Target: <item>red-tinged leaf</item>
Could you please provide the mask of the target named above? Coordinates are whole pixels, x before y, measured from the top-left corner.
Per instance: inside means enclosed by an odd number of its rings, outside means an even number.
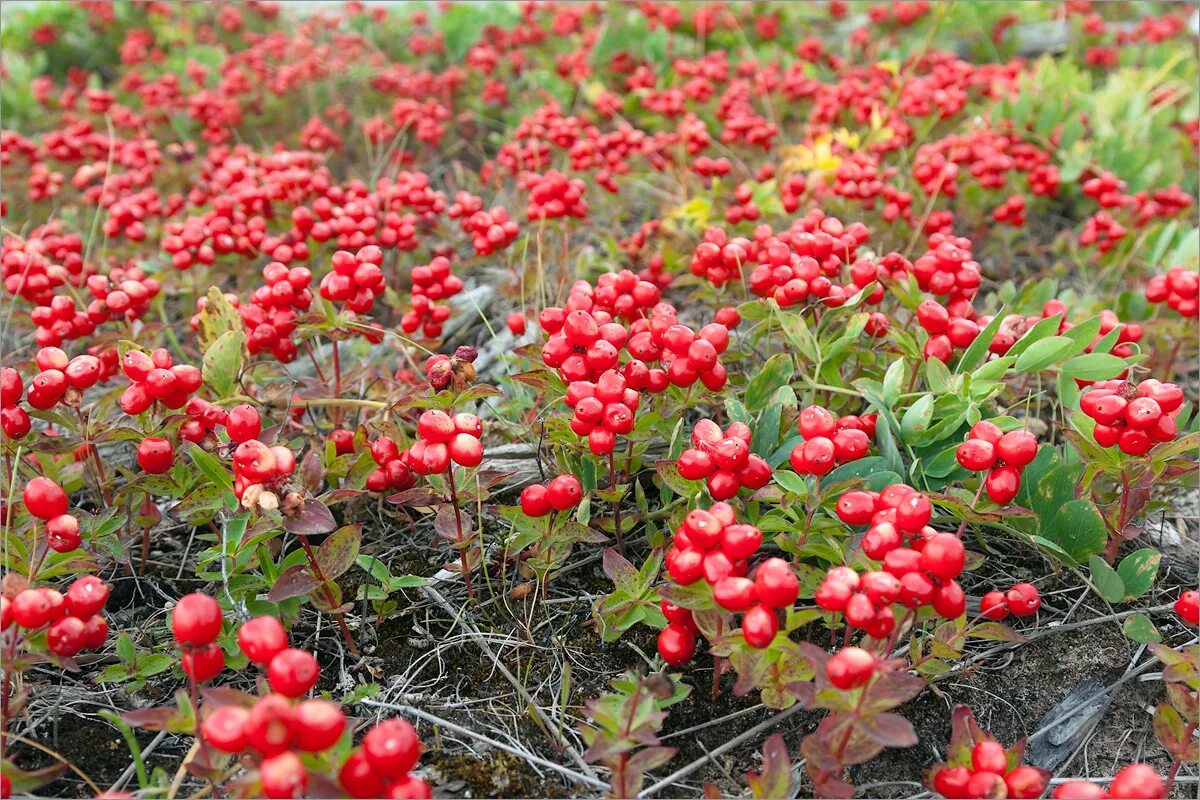
[[[344,488],[330,491],[322,496],[323,502],[327,505],[332,505],[350,500],[371,493],[361,490]]]
[[[287,599],[309,595],[322,583],[310,573],[307,565],[297,565],[285,569],[268,592],[267,599],[273,602],[277,603]]]
[[[565,388],[561,380],[551,370],[541,369],[536,369],[531,371],[516,374],[511,376],[511,380],[534,388],[540,391],[554,393],[552,392],[562,393]]]
[[[320,489],[324,476],[324,468],[322,462],[321,453],[319,449],[314,448],[309,450],[301,461],[297,471],[301,482],[309,492],[316,492]]]
[[[1029,641],[1027,638],[1010,627],[1000,622],[991,621],[978,624],[968,629],[967,633],[968,637],[972,638],[1003,642],[1022,643]]]
[[[479,483],[479,486],[484,489],[489,489],[501,483],[516,473],[511,471],[504,471],[492,469],[481,469],[476,472],[475,476]]]
[[[461,538],[469,538],[472,527],[472,520],[466,512],[460,509],[457,513],[454,506],[447,504],[441,504],[437,509],[434,519],[434,529],[437,537],[456,544]]]
[[[635,774],[643,774],[663,766],[671,760],[677,752],[677,747],[654,746],[640,750],[629,757],[626,763],[626,768]]]
[[[873,739],[857,726],[851,727],[851,732],[842,751],[844,764],[851,765],[865,763],[873,759],[883,751],[884,746]]]
[[[61,777],[68,768],[66,764],[58,762],[40,769],[27,771],[21,769],[9,759],[4,759],[3,764],[3,774],[11,783],[11,792],[23,794],[31,793],[43,786]]]
[[[602,559],[603,571],[618,589],[636,593],[638,580],[638,571],[633,564],[613,548],[604,548]]]
[[[1172,705],[1186,721],[1194,724],[1200,721],[1200,706],[1197,695],[1189,691],[1184,685],[1177,683],[1167,683],[1166,688],[1168,699]]]
[[[699,483],[686,480],[680,475],[675,461],[661,460],[656,462],[655,467],[656,471],[663,483],[676,494],[682,497],[690,497],[695,495],[698,489]]]
[[[205,703],[214,707],[233,706],[248,708],[252,707],[259,700],[256,696],[225,686],[205,686],[200,688],[201,697]]]
[[[337,526],[335,519],[327,506],[319,500],[309,497],[294,516],[285,516],[283,525],[286,531],[294,535],[318,535],[327,533],[334,530]]]
[[[952,766],[969,766],[971,762],[971,751],[976,743],[991,739],[978,725],[970,708],[965,706],[956,706],[952,713],[951,722],[951,737],[947,757],[947,765]]]
[[[865,718],[860,721],[858,729],[877,743],[886,747],[899,748],[914,746],[917,742],[916,734],[910,722],[896,713],[885,713]]]
[[[353,524],[338,529],[323,541],[316,552],[316,558],[325,579],[331,581],[345,573],[353,564],[359,553],[361,542],[361,525]]]
[[[880,673],[865,689],[867,696],[863,698],[859,706],[861,712],[866,716],[890,710],[914,698],[925,689],[925,681],[921,678],[906,672],[893,671]]]
[[[705,800],[720,800],[726,796],[716,785],[711,782],[704,782],[702,789],[702,797]]]
[[[424,488],[416,488],[407,490],[390,495],[385,498],[387,502],[397,506],[415,508],[429,508],[444,502],[442,497]]]
[[[828,732],[818,729],[804,738],[801,743],[800,751],[806,760],[810,776],[816,780],[816,774],[835,771],[841,769],[843,765],[832,752]]]
[[[795,682],[787,685],[786,689],[800,704],[806,708],[812,708],[814,704],[816,693],[816,687],[814,683],[810,682]]]
[[[815,790],[815,796],[835,800],[840,800],[844,798],[852,798],[854,794],[854,787],[840,776],[840,771],[821,771],[810,766],[808,771]]]
[[[747,772],[746,779],[753,797],[762,799],[787,797],[791,795],[792,782],[791,777],[791,763],[787,746],[781,734],[775,733],[763,745],[763,767],[760,773],[752,771]]]
[[[1152,726],[1157,739],[1168,752],[1177,758],[1187,746],[1189,737],[1186,723],[1176,710],[1171,705],[1164,703],[1159,703],[1155,710]]]

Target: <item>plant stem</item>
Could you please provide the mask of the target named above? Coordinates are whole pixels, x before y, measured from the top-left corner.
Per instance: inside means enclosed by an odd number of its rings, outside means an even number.
[[[972,502],[970,510],[974,512],[985,487],[985,480],[981,478],[978,489]],[[961,521],[955,536],[961,539],[967,524],[967,520],[965,518]]]
[[[333,348],[332,355],[334,374],[334,398],[341,398],[341,377],[340,354],[340,343],[336,339],[332,341]],[[341,410],[335,406],[333,415],[335,425],[340,424],[341,420]]]
[[[456,546],[460,548],[460,563],[465,587],[469,598],[474,600],[474,595],[470,575],[470,568],[468,562],[468,548],[463,542],[463,533],[461,517],[453,471],[453,463],[447,466],[447,476],[452,505],[454,509],[457,534]]]
[[[1171,766],[1166,779],[1164,791],[1164,796],[1169,797],[1181,766],[1182,762],[1178,755],[1174,755]],[[1189,722],[1186,726],[1181,741],[1185,743],[1191,743],[1195,731],[1197,727],[1197,722]]]
[[[720,693],[720,678],[722,671],[722,660],[720,656],[714,655],[712,693],[712,700],[716,701]],[[718,618],[716,624],[716,637],[721,636],[723,625],[723,619]]]
[[[615,451],[610,451],[608,460],[609,472],[609,479],[610,487],[614,494],[613,508],[614,512],[614,526],[617,549],[624,556],[621,520],[620,499],[617,495],[617,476],[615,466]]]
[[[319,563],[306,535],[302,534],[297,534],[314,576],[322,583],[321,590],[325,595],[329,606],[333,608],[335,597],[329,587],[331,582],[324,575]],[[334,612],[343,637],[351,653],[357,657],[359,652],[352,635],[345,620],[343,611]]]

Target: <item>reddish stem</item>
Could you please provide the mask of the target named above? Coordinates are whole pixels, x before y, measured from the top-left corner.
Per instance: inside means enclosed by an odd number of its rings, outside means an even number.
[[[985,487],[985,480],[981,477],[979,486],[972,502],[970,510],[974,512]],[[968,521],[964,518],[961,522],[956,532],[956,536],[961,539]]]
[[[328,606],[333,607],[335,599],[333,592],[329,587],[331,583],[324,575],[319,563],[306,535],[302,534],[297,535],[314,575],[322,584],[320,591],[324,593]],[[334,612],[344,639],[352,655],[358,656],[359,652],[342,612]]]
[[[610,488],[614,494],[614,502],[613,500],[615,534],[617,549],[624,556],[621,520],[620,499],[617,495],[617,476],[615,466],[615,450],[609,452],[609,460],[608,458]]]
[[[447,469],[447,477],[451,500],[454,508],[457,536],[456,546],[460,548],[460,564],[464,582],[469,598],[473,599],[474,595],[470,575],[470,570],[468,562],[468,548],[464,543],[462,524],[452,463]]]
[[[1171,797],[1171,792],[1181,766],[1182,762],[1178,756],[1173,754],[1172,764],[1168,773],[1163,794],[1167,797]],[[1181,741],[1185,743],[1190,743],[1196,730],[1197,726],[1197,722],[1189,722],[1186,726]]]

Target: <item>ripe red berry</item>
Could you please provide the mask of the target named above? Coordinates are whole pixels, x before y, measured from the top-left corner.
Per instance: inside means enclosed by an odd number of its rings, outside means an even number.
[[[227,753],[241,753],[246,747],[245,727],[249,712],[240,706],[226,705],[217,708],[205,717],[201,726],[202,735],[207,743]]]
[[[1020,473],[1015,467],[1005,466],[996,466],[991,469],[985,479],[985,489],[990,500],[1000,505],[1005,505],[1013,500],[1019,492],[1020,486]]]
[[[715,602],[724,609],[737,612],[743,611],[751,607],[756,601],[755,583],[747,578],[730,575],[722,579],[713,585],[713,594]]]
[[[1003,746],[997,742],[985,740],[977,743],[972,750],[971,756],[972,762],[972,767],[975,772],[992,772],[1003,775],[1008,769],[1007,760],[1007,754]]]
[[[944,581],[956,578],[963,570],[965,563],[965,547],[956,535],[949,533],[939,533],[927,539],[921,552],[922,564],[924,571]]]
[[[145,472],[153,474],[161,474],[170,469],[174,462],[174,451],[170,443],[165,439],[158,437],[147,437],[139,443],[136,456],[138,464]]]
[[[54,481],[48,478],[39,476],[32,479],[25,485],[22,498],[25,505],[30,514],[43,520],[47,520],[66,513],[68,506],[68,499],[62,488]]]
[[[76,579],[67,590],[66,596],[67,610],[71,615],[85,620],[103,609],[108,599],[110,592],[110,585],[104,580],[92,575],[85,575]]]
[[[1008,611],[1004,592],[994,590],[986,593],[981,600],[981,615],[985,618],[992,620],[1001,620],[1008,616]]]
[[[1009,466],[1019,469],[1029,464],[1037,455],[1037,439],[1033,434],[1027,431],[1019,430],[1004,434],[995,446],[996,454]]]
[[[227,432],[231,440],[236,443],[240,443],[259,438],[261,431],[262,424],[260,415],[254,407],[247,404],[242,404],[235,407],[228,412],[226,427]]]
[[[779,627],[777,615],[774,609],[758,604],[746,612],[742,619],[742,633],[746,643],[755,648],[767,648],[774,639]]]
[[[1027,765],[1020,765],[1011,770],[1004,778],[1008,797],[1014,800],[1032,800],[1041,796],[1048,780],[1041,770]]]
[[[1154,769],[1146,764],[1132,764],[1119,771],[1109,786],[1108,797],[1113,798],[1129,798],[1133,800],[1151,800],[1165,796],[1164,786],[1160,777]]]
[[[268,679],[272,689],[283,696],[295,698],[308,693],[317,682],[319,675],[319,666],[314,655],[306,651],[295,648],[286,648],[275,655],[271,660],[268,667]]]
[[[60,553],[71,552],[80,546],[81,542],[78,519],[70,514],[63,514],[46,521],[46,527],[47,541],[50,548]]]
[[[1200,593],[1195,590],[1187,590],[1182,593],[1176,601],[1174,605],[1174,609],[1177,614],[1183,621],[1192,626],[1196,626],[1200,625]]]
[[[555,510],[564,511],[579,504],[582,498],[582,485],[578,478],[573,475],[565,474],[552,479],[547,486],[547,499]]]
[[[840,689],[847,690],[859,687],[865,684],[873,674],[876,664],[876,657],[869,652],[857,647],[844,647],[836,653],[826,662],[825,669],[826,675],[832,684]]]
[[[869,523],[875,511],[875,499],[869,492],[859,491],[851,491],[843,494],[839,499],[836,505],[837,514],[842,521],[852,525],[863,525]]]
[[[971,471],[981,471],[989,469],[993,466],[996,460],[996,446],[987,440],[971,438],[960,444],[956,452],[956,457],[960,465]]]
[[[421,779],[411,774],[390,783],[387,787],[385,797],[389,800],[430,800],[432,793],[428,784]]]
[[[224,669],[224,653],[214,642],[206,645],[191,648],[185,651],[181,658],[181,667],[183,672],[198,683],[202,683],[212,679]]]
[[[359,799],[378,798],[383,796],[384,788],[381,778],[376,775],[363,749],[356,749],[350,753],[338,773],[338,779],[341,786],[349,797]]]
[[[415,729],[405,720],[394,718],[377,724],[363,739],[363,749],[372,768],[380,776],[388,778],[400,778],[409,772],[418,760],[421,750],[421,745]]]
[[[201,593],[193,593],[180,598],[172,614],[172,631],[177,644],[201,646],[209,644],[215,640],[220,633],[222,625],[222,611],[216,600],[209,596]]]
[[[1005,601],[1008,608],[1015,616],[1021,617],[1031,615],[1037,612],[1041,604],[1040,596],[1036,587],[1027,583],[1021,583],[1015,585],[1006,592]]]
[[[346,724],[345,715],[339,705],[330,701],[321,699],[309,699],[296,704],[293,715],[293,727],[296,737],[296,748],[308,752],[320,752],[332,746],[340,739]]]
[[[773,609],[792,605],[798,597],[799,580],[788,562],[780,558],[770,558],[759,565],[755,573],[755,588],[758,599],[761,603]]]
[[[13,599],[11,605],[11,619],[17,625],[28,630],[39,629],[61,614],[61,609],[55,597],[58,593],[47,589],[23,589]]]
[[[695,633],[689,628],[679,622],[671,622],[659,635],[657,641],[657,648],[659,653],[668,664],[677,668],[685,666],[690,660],[695,651],[696,643]]]
[[[263,756],[270,756],[283,752],[292,746],[295,736],[293,726],[293,706],[289,699],[277,694],[273,694],[262,698],[250,709],[245,722],[246,743]]]
[[[75,655],[85,646],[86,638],[86,627],[84,621],[72,616],[60,618],[52,623],[47,632],[46,645],[54,655],[65,658],[69,658]]]
[[[239,629],[237,639],[242,651],[251,662],[261,665],[269,665],[275,656],[287,648],[288,642],[287,634],[282,624],[275,617],[261,616],[247,621]]]
[[[259,766],[259,779],[264,797],[273,799],[278,798],[296,798],[305,796],[308,781],[307,772],[299,756],[291,752],[281,752],[262,761]]]
[[[965,610],[966,603],[965,594],[959,584],[952,580],[936,588],[931,605],[937,614],[946,619],[955,619],[962,615]]]
[[[971,776],[970,771],[964,766],[940,769],[934,776],[933,787],[937,793],[946,798],[963,798],[968,797],[967,789]]]
[[[523,335],[526,330],[526,320],[524,315],[519,312],[513,311],[507,317],[506,322],[507,326],[513,335],[518,337]]]

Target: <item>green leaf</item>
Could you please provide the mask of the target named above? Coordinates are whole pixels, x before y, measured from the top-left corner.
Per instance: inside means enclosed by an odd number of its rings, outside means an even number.
[[[1088,561],[1091,574],[1091,579],[1099,595],[1109,603],[1119,603],[1125,598],[1125,586],[1120,576],[1099,556],[1093,555]]]
[[[990,323],[979,334],[959,359],[954,372],[961,373],[971,372],[984,362],[988,353],[988,348],[1006,315],[1005,309],[1001,308],[996,314]]]
[[[1031,327],[1009,350],[1007,355],[1020,356],[1034,344],[1054,335],[1058,332],[1062,318],[1062,314],[1057,314],[1041,320]]]
[[[795,495],[801,500],[807,497],[809,490],[808,484],[803,477],[794,472],[786,470],[781,470],[774,473],[774,480],[776,484],[786,492]]]
[[[204,352],[202,368],[203,379],[206,385],[216,393],[219,398],[227,398],[232,394],[242,368],[245,333],[241,330],[222,333]]]
[[[899,396],[907,374],[906,363],[904,359],[896,359],[888,368],[884,376],[882,386],[882,397],[886,405],[890,408],[894,408]]]
[[[751,378],[744,392],[745,407],[751,412],[756,412],[765,407],[768,401],[777,389],[789,382],[793,374],[793,366],[791,355],[786,353],[777,353],[768,359],[761,369]]]
[[[1062,367],[1062,373],[1071,378],[1088,381],[1110,380],[1127,367],[1125,360],[1111,354],[1102,352],[1094,352],[1070,358]]]
[[[214,286],[210,288],[205,299],[205,307],[199,316],[197,337],[202,349],[206,352],[216,340],[226,333],[237,331],[244,332],[244,324],[238,311],[232,305],[219,288]]]
[[[915,443],[928,428],[934,412],[935,399],[933,394],[924,394],[906,410],[901,421],[901,440],[907,443]]]
[[[946,364],[939,359],[933,358],[925,361],[926,384],[930,391],[938,395],[948,394],[953,390],[951,374]]]
[[[193,461],[209,480],[221,486],[228,492],[233,493],[233,479],[219,460],[192,442],[188,449],[189,455]]]
[[[1123,633],[1131,640],[1139,643],[1158,642],[1162,640],[1162,635],[1150,619],[1142,614],[1137,614],[1126,619],[1122,625]]]
[[[1161,560],[1161,554],[1153,548],[1142,548],[1129,555],[1122,560],[1117,569],[1117,573],[1123,582],[1125,589],[1125,600],[1131,600],[1141,596],[1150,589],[1156,576],[1158,567]]]
[[[1015,369],[1019,372],[1035,373],[1047,368],[1068,356],[1075,349],[1075,343],[1070,339],[1064,336],[1052,336],[1032,344],[1016,358]]]
[[[1086,561],[1089,557],[1101,552],[1107,541],[1107,529],[1094,503],[1083,498],[1066,502],[1054,516],[1049,524],[1041,533],[1056,544],[1078,562]]]

